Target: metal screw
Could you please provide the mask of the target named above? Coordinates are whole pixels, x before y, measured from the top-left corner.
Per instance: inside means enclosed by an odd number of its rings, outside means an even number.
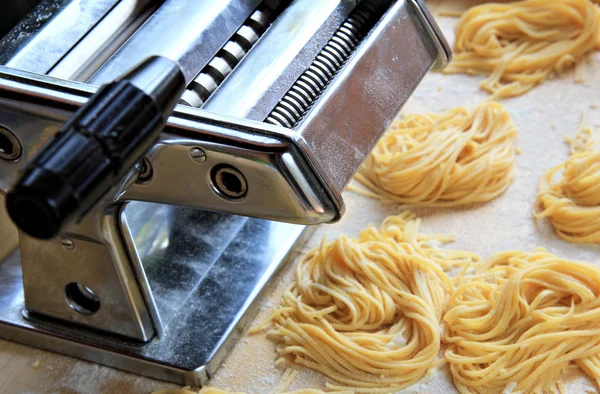
[[[140,184],[144,184],[149,182],[153,175],[153,169],[151,164],[148,158],[144,157],[136,165],[139,171],[139,174],[136,183]]]
[[[72,250],[74,248],[74,244],[73,241],[68,238],[64,237],[61,238],[61,243],[64,248],[68,250]]]
[[[196,147],[191,149],[191,157],[195,162],[200,163],[204,163],[206,160],[206,155],[203,149]]]

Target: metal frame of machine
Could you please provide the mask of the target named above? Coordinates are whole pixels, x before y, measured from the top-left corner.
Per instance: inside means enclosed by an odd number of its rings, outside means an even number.
[[[92,29],[42,70],[27,70],[31,60],[21,49],[0,70],[0,130],[19,157],[0,159],[0,191],[7,192],[24,164],[98,89],[93,85],[108,82],[138,61],[129,54],[145,58],[154,49],[141,45],[155,39],[163,49],[180,30],[201,32],[187,37],[184,44],[161,54],[181,63],[188,87],[182,98],[183,104],[202,107],[177,106],[158,142],[133,169],[82,218],[69,226],[57,237],[44,241],[20,232],[20,249],[9,254],[0,266],[0,336],[9,339],[161,379],[194,386],[207,381],[239,337],[256,310],[258,300],[304,234],[306,225],[337,221],[345,212],[341,191],[430,67],[448,63],[450,50],[423,2],[416,0],[347,2],[319,0],[324,7],[317,13],[304,2],[225,1],[217,7],[206,4],[187,11],[202,15],[201,23],[187,18],[163,38],[156,35],[169,23],[179,0],[168,0],[159,7],[154,1],[97,2],[98,17]],[[311,85],[301,85],[302,78],[312,78],[310,73],[322,73],[321,90],[310,95]],[[92,37],[99,56],[76,61]],[[366,19],[363,35],[352,38],[347,31],[364,26],[354,21],[375,14],[371,23]],[[106,31],[106,20],[128,20],[122,29]],[[28,45],[41,45],[51,32],[43,30]],[[217,25],[220,33],[207,36]],[[330,47],[344,47],[333,52]]]

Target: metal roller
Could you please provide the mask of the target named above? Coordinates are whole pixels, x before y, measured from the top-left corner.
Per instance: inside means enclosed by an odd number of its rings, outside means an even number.
[[[276,20],[253,49],[228,77],[227,83],[220,87],[206,102],[202,108],[212,112],[262,121],[266,118],[297,78],[301,75],[334,33],[342,24],[354,8],[354,3],[340,0],[296,0],[283,10]]]
[[[234,35],[191,83],[182,96],[181,103],[198,108],[202,105],[217,88],[254,45],[276,17],[279,10],[282,5],[283,1],[273,0],[263,2],[251,15]]]
[[[185,0],[166,0],[111,58],[101,67],[88,82],[94,84],[101,84],[109,82],[120,76],[124,70],[130,69],[150,56],[162,56],[179,63],[187,83],[194,79],[203,67],[207,65],[214,55],[240,27],[256,9],[261,2],[257,0],[224,0],[220,1],[202,0],[192,2]]]
[[[382,0],[365,0],[352,12],[316,57],[310,66],[299,78],[275,107],[265,121],[267,123],[293,128],[310,106],[318,97],[351,54],[354,49],[373,25],[378,21],[385,8],[386,2]]]

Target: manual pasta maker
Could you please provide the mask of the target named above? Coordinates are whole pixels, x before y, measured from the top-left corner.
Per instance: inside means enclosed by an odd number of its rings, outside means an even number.
[[[448,63],[451,51],[423,1],[415,0],[211,0],[14,0],[5,2],[1,13],[0,72],[0,190],[2,197],[0,232],[4,238],[0,253],[0,337],[163,380],[194,385],[207,381],[243,332],[260,299],[309,225],[338,221],[345,211],[341,194],[356,170],[427,72]]]

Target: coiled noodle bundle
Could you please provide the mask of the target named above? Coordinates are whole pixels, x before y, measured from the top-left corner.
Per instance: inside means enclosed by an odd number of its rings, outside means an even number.
[[[571,155],[569,159],[546,173],[540,182],[534,217],[539,218],[549,217],[558,235],[565,240],[576,243],[600,243],[600,152],[595,150],[596,143],[592,130],[584,125],[585,117],[575,140],[568,140],[571,146]],[[554,180],[557,174],[562,171],[562,177],[558,180]]]
[[[596,6],[589,0],[526,0],[504,4],[493,3],[477,6],[470,9],[462,16],[457,25],[454,60],[443,72],[448,73],[488,74],[488,78],[481,83],[481,88],[497,98],[511,97],[523,94],[542,82],[555,73],[560,73],[572,66],[586,54],[600,45],[600,15]]]
[[[515,163],[515,150],[512,143],[518,131],[509,114],[502,105],[492,102],[486,102],[471,108],[458,107],[441,114],[410,114],[395,122],[382,138],[363,164],[354,178],[362,187],[351,185],[348,189],[363,195],[384,201],[420,206],[446,207],[490,201],[503,193],[509,186],[513,178]]]
[[[355,239],[342,236],[330,243],[323,242],[320,247],[307,254],[297,267],[295,281],[285,294],[281,305],[271,317],[273,327],[267,334],[276,342],[281,364],[286,360],[315,370],[329,377],[341,385],[328,384],[328,389],[349,390],[361,393],[392,392],[413,384],[440,362],[437,358],[441,337],[439,324],[453,290],[453,285],[442,269],[443,264],[469,264],[477,260],[477,256],[462,252],[439,249],[435,246],[450,241],[448,236],[423,234],[418,231],[420,222],[413,214],[407,212],[385,220],[380,229],[367,228]]]
[[[570,365],[577,365],[600,386],[600,269],[592,264],[568,261],[538,249],[530,253],[514,251],[497,254],[471,274],[459,278],[459,284],[452,298],[451,305],[444,318],[446,329],[443,340],[450,345],[446,355],[455,384],[461,393],[499,393],[506,389],[511,392],[534,393],[561,391],[560,377]]]

